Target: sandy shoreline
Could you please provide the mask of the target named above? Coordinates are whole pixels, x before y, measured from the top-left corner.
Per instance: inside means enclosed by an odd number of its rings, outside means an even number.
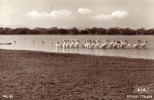
[[[78,53],[69,53],[65,52],[67,53],[59,52],[54,52],[50,51],[52,52],[49,51],[37,50],[23,49],[0,49],[0,50],[4,50],[17,51],[24,51],[37,52],[43,52],[48,53],[52,53],[56,54],[54,53],[59,54],[74,54],[81,55],[94,56],[100,56],[105,57],[103,56],[108,57],[118,57],[123,58],[136,59],[142,59],[140,60],[144,59],[149,60],[154,60],[153,58],[144,58],[140,57],[142,58],[138,57],[140,58],[134,57],[120,56],[104,55],[100,55],[90,54],[86,53],[88,54]]]
[[[149,87],[150,89],[154,89],[154,60],[142,59],[131,58],[119,57],[97,56],[76,54],[49,53],[45,52],[33,51],[6,50],[0,50],[0,99],[4,99],[3,94],[10,94],[14,96],[14,100],[57,100],[132,100],[125,97],[130,94],[134,94],[135,87],[141,87],[139,86]],[[154,91],[149,93],[154,96]]]

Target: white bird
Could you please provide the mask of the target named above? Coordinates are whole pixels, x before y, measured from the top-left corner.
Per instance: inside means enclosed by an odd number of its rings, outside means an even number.
[[[74,44],[74,47],[76,48],[80,47],[79,46],[80,41],[78,40],[76,40]]]
[[[67,40],[66,47],[66,48],[70,48],[70,40]]]
[[[90,44],[91,44],[91,40],[86,40],[86,42],[85,47],[88,48],[89,48]]]
[[[109,47],[112,49],[115,41],[113,40],[109,43]]]
[[[140,44],[141,47],[145,49],[146,49],[146,44],[148,43],[145,39],[144,42]]]
[[[99,48],[99,42],[101,41],[97,40],[95,41],[96,43],[94,47],[96,48]]]
[[[81,46],[84,48],[86,48],[85,44],[86,46],[86,41],[83,41],[83,44]]]
[[[124,40],[122,41],[121,39],[120,44],[120,48],[124,49],[127,45],[128,41]]]
[[[63,44],[63,42],[60,42],[59,45],[60,48],[62,48]]]
[[[140,47],[140,41],[139,40],[135,42],[138,42],[134,44],[133,43],[133,47],[137,49],[138,48]]]
[[[88,48],[92,49],[93,48],[95,47],[96,42],[93,40],[92,40]]]
[[[57,40],[55,44],[56,48],[60,47],[60,44]]]
[[[109,45],[107,44],[111,41],[107,40],[104,40],[104,41],[103,45],[102,43],[100,47],[104,49]]]
[[[107,43],[103,43],[101,46],[101,48],[105,49],[106,48],[108,44]]]
[[[113,46],[114,49],[118,48],[118,46],[117,42],[115,42],[114,41]]]
[[[75,41],[73,39],[70,44],[70,48],[74,48]]]
[[[65,39],[62,45],[63,48],[66,48],[66,41]]]

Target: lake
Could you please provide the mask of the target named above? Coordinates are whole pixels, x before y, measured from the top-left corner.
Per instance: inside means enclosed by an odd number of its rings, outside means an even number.
[[[139,58],[150,59],[154,59],[154,37],[151,35],[138,35],[130,36],[108,35],[0,35],[0,43],[6,43],[10,42],[14,44],[10,45],[0,45],[0,49],[7,49],[26,50],[30,50],[43,51],[52,52],[71,53],[88,54],[93,55],[104,56],[119,56],[133,58]],[[134,44],[138,39],[143,41],[144,40],[148,41],[147,48],[148,49],[136,49],[132,48],[120,49],[94,49],[76,48],[66,49],[60,48],[56,48],[54,44],[55,44],[56,41],[62,41],[65,39],[77,39],[81,41],[82,41],[87,39],[98,40],[102,41],[107,39],[110,40],[124,40],[124,39],[128,40],[130,44]],[[16,40],[16,44],[12,42]],[[42,41],[46,42],[43,45]],[[35,44],[33,44],[33,41],[35,41]]]

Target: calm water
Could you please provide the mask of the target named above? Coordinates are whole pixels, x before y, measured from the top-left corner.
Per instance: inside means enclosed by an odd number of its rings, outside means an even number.
[[[141,58],[150,59],[154,59],[154,36],[146,35],[148,36],[112,36],[104,35],[106,36],[98,35],[60,35],[1,35],[0,38],[0,43],[4,43],[9,42],[13,43],[13,41],[16,41],[16,44],[8,45],[0,45],[0,49],[10,49],[27,50],[31,50],[44,51],[53,52],[72,53],[89,54],[93,55],[97,55],[102,56],[102,55],[113,56],[120,56],[134,58]],[[95,39],[102,41],[106,39],[111,40],[124,40],[124,39],[128,40],[131,44],[135,43],[136,40],[139,39],[143,41],[144,40],[148,41],[147,48],[148,49],[135,49],[131,48],[125,49],[88,49],[80,48],[64,49],[60,48],[56,49],[54,44],[56,40],[57,41],[62,41],[65,39],[78,39],[82,41],[88,39],[97,40]],[[32,40],[35,40],[35,44],[33,44]],[[44,46],[41,41],[43,41],[45,42]]]

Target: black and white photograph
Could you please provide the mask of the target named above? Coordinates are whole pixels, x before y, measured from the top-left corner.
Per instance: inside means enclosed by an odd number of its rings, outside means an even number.
[[[154,100],[154,0],[0,0],[0,100]]]

